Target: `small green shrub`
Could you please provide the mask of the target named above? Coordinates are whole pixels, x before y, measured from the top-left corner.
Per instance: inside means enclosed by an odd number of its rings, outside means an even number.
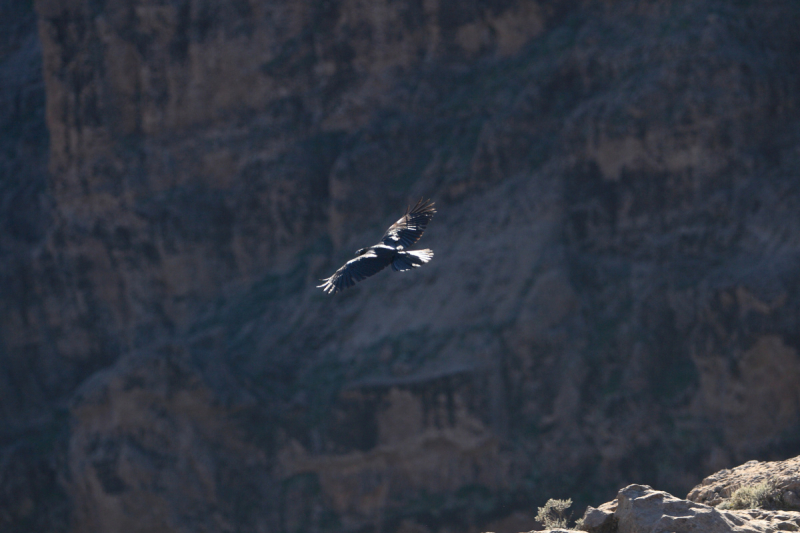
[[[782,500],[780,491],[776,489],[774,481],[768,480],[758,484],[741,487],[734,492],[729,499],[718,505],[718,509],[728,509],[732,510],[745,509],[774,509],[782,507]]]
[[[571,499],[562,500],[558,499],[549,499],[544,507],[539,507],[536,519],[547,529],[566,529],[569,519],[565,511],[573,504]]]

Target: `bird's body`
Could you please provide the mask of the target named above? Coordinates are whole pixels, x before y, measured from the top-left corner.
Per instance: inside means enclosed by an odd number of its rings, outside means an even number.
[[[319,287],[330,294],[343,290],[391,265],[394,271],[403,271],[418,267],[430,261],[434,255],[431,249],[417,250],[405,250],[410,246],[417,242],[435,213],[434,203],[420,200],[413,209],[407,210],[406,214],[388,229],[379,244],[358,250],[355,258],[349,261],[328,278]]]

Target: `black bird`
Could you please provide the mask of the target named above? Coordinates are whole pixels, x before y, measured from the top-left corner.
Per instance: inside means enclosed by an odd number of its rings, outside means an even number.
[[[343,290],[391,265],[394,271],[405,271],[429,262],[435,254],[429,249],[411,251],[405,249],[418,241],[436,212],[433,202],[420,200],[413,209],[407,209],[406,214],[386,231],[379,244],[358,250],[355,257],[340,268],[330,277],[323,280],[323,284],[318,286],[328,293],[332,294]]]

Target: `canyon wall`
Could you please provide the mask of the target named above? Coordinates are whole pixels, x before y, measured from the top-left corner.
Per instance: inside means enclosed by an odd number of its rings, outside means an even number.
[[[551,497],[572,497],[584,504],[610,498],[624,483],[645,483],[683,493],[708,473],[750,459],[795,456],[800,448],[800,303],[800,73],[800,9],[791,2],[491,2],[322,0],[271,2],[37,0],[34,6],[6,1],[3,8],[2,123],[0,342],[0,523],[6,531],[459,531],[532,529],[534,508]],[[409,203],[424,195],[436,201],[438,212],[420,244],[437,253],[431,264],[409,273],[384,272],[333,298],[313,287],[363,246],[374,243]]]

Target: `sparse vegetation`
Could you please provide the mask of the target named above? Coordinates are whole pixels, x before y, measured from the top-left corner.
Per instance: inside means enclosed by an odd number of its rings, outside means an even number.
[[[729,499],[721,503],[717,508],[722,509],[736,510],[739,509],[775,509],[782,508],[783,504],[781,494],[771,479],[758,484],[741,487],[734,492]]]
[[[567,528],[570,517],[566,515],[566,510],[573,504],[571,499],[562,500],[558,499],[549,499],[544,507],[539,507],[536,519],[547,529],[552,529]]]

